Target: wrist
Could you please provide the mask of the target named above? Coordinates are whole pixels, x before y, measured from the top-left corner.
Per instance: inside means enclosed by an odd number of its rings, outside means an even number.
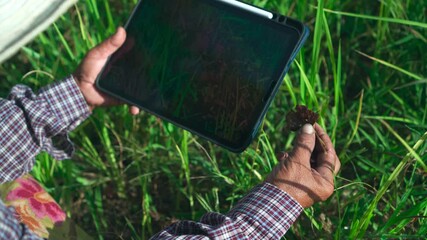
[[[85,119],[90,115],[89,108],[80,89],[77,84],[73,77],[70,75],[61,81],[57,81],[39,90],[38,98],[45,101],[50,112],[54,113],[55,116],[61,124],[59,125],[61,129],[67,129],[67,131],[71,131],[79,123]],[[67,128],[63,128],[63,126],[68,126]]]
[[[90,103],[89,98],[90,87],[94,87],[92,86],[88,86],[88,84],[82,81],[74,74],[71,75],[79,89],[81,93],[84,98],[87,105],[91,113],[95,108],[95,106],[94,105]]]
[[[299,200],[298,199],[298,195],[293,192],[292,188],[287,187],[282,184],[277,183],[274,181],[268,181],[268,180],[264,182],[271,185],[272,185],[283,192],[284,192],[292,198],[292,199],[300,204],[301,204]]]
[[[306,191],[302,190],[300,185],[299,187],[295,180],[283,178],[278,178],[275,173],[276,168],[265,180],[265,182],[275,186],[277,188],[286,193],[296,202],[301,206],[305,209],[313,204],[312,200]]]

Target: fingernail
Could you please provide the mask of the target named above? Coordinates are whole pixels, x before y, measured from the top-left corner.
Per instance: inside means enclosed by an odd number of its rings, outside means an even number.
[[[118,33],[120,29],[119,26],[118,29],[117,27],[115,31],[112,35],[112,36],[116,36]]]
[[[314,129],[312,125],[310,124],[306,124],[302,127],[301,131],[306,134],[312,134],[314,133]]]

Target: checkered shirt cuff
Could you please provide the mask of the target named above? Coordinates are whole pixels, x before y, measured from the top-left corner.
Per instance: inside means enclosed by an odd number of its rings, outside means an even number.
[[[55,115],[56,120],[56,126],[51,127],[58,130],[51,131],[59,133],[55,136],[47,139],[43,149],[49,152],[56,160],[70,159],[74,151],[74,147],[67,134],[74,129],[82,122],[90,116],[90,111],[85,99],[71,74],[70,76],[61,81],[56,82],[40,90],[39,97],[47,103],[48,111]]]
[[[90,115],[89,108],[85,100],[72,75],[61,81],[59,81],[41,89],[39,93],[40,97],[44,98],[47,103],[49,108],[52,113],[56,115],[60,125],[64,126],[68,126],[66,131],[71,131],[80,123]]]
[[[238,220],[251,223],[252,224],[242,224],[242,230],[251,236],[251,239],[280,239],[287,231],[296,220],[303,210],[303,207],[289,195],[275,186],[269,183],[264,183],[257,186],[236,205],[231,212],[227,215],[232,218]]]

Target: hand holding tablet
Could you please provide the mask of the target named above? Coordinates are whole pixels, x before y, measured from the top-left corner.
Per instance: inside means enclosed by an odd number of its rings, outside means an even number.
[[[121,48],[111,56],[97,80],[97,85],[99,89],[117,98],[162,118],[235,152],[241,152],[247,147],[255,136],[265,114],[282,81],[284,76],[296,54],[308,35],[307,27],[296,21],[234,0],[142,0],[137,6],[126,26],[127,39]]]

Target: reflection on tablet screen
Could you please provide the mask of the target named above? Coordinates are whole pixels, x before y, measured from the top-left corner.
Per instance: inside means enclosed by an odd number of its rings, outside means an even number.
[[[271,93],[271,84],[279,79],[299,38],[298,32],[267,20],[263,21],[256,17],[248,17],[247,13],[235,8],[218,8],[216,1],[194,0],[142,0],[127,27],[127,39],[125,44],[110,60],[101,77],[102,87],[146,109],[216,141],[237,146],[250,137],[265,105],[264,98]]]

